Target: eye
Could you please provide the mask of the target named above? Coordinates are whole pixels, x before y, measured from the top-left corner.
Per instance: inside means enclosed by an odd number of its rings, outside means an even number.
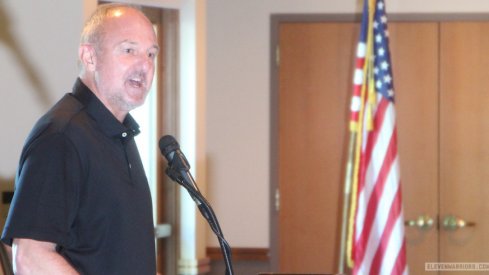
[[[123,49],[124,53],[130,54],[134,54],[135,52],[136,51],[132,48],[125,48]]]
[[[154,52],[148,52],[148,57],[154,59],[155,58],[157,54]]]

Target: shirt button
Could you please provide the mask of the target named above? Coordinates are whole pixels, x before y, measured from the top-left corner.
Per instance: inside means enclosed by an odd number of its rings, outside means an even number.
[[[127,137],[127,133],[125,132],[123,132],[122,135],[123,138]]]

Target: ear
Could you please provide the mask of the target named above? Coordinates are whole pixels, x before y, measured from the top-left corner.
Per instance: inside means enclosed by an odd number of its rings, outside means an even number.
[[[94,71],[96,67],[96,63],[97,61],[94,47],[90,44],[81,44],[80,43],[78,55],[79,53],[79,59],[86,71]]]

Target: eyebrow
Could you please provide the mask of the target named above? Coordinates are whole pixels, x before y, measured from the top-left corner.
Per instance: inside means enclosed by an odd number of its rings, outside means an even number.
[[[117,44],[120,45],[127,44],[134,45],[138,45],[138,43],[137,42],[126,39]],[[151,48],[150,46],[150,49],[154,49],[158,52],[159,52],[160,48],[157,44],[153,44]]]

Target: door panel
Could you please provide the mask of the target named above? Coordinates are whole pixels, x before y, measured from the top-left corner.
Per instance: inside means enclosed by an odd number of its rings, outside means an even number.
[[[356,37],[354,24],[290,23],[280,25],[280,56],[278,108],[279,115],[278,178],[280,193],[279,232],[278,250],[280,262],[279,272],[291,272],[330,273],[335,271],[339,231],[339,220],[335,214],[340,211],[343,167],[345,154],[345,143],[347,139],[348,99],[351,88],[352,60],[354,53],[353,45]]]
[[[436,222],[438,210],[438,93],[438,51],[439,44],[438,37],[438,23],[399,23],[391,22],[389,26],[391,55],[396,102],[398,129],[398,140],[401,175],[401,183],[403,195],[404,219],[409,220],[416,220],[421,216],[428,216]],[[406,227],[405,233],[407,246],[407,257],[410,274],[423,274],[425,270],[424,262],[438,262],[438,231],[435,224],[430,228]]]
[[[450,231],[446,230],[441,230],[440,247],[441,259],[446,262],[489,262],[489,224],[487,218],[489,214],[489,204],[486,200],[489,196],[489,95],[487,85],[489,78],[489,56],[486,52],[489,48],[489,23],[483,22],[471,23],[443,23],[441,29],[441,87],[440,116],[440,173],[441,187],[440,214],[442,218],[450,214],[467,221],[475,222],[475,226]]]

